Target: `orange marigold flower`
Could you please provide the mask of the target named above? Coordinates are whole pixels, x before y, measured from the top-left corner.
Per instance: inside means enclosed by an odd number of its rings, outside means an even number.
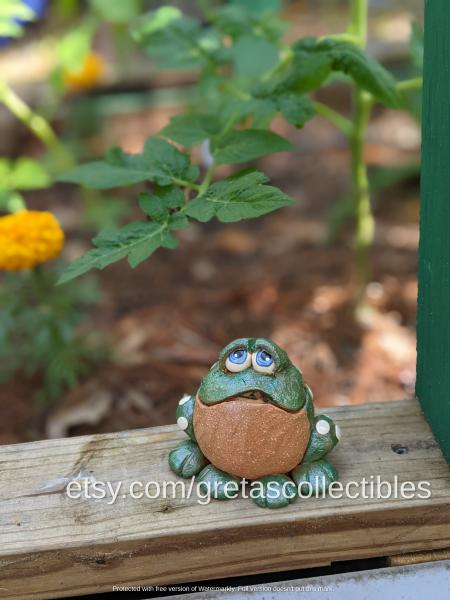
[[[37,265],[56,258],[60,254],[64,241],[64,234],[60,225],[52,213],[46,212],[24,210],[14,214],[0,217],[0,269],[11,271],[17,271],[31,269]]]
[[[105,64],[103,59],[98,53],[88,53],[85,58],[79,70],[74,71],[64,70],[64,82],[67,88],[73,91],[87,90],[93,88],[101,80],[104,73],[104,68]]]

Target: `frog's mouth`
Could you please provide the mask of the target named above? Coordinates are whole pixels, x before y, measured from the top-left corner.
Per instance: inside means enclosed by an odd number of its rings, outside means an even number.
[[[269,395],[262,391],[258,390],[251,390],[242,392],[227,398],[223,401],[230,401],[241,400],[249,403],[256,404],[261,404],[272,403],[272,399]]]

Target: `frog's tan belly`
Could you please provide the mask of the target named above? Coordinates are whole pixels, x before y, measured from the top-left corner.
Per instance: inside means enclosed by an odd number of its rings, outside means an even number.
[[[243,399],[236,399],[209,406],[202,403],[197,396],[194,413],[194,429],[197,441],[204,455],[213,465],[229,474],[242,478],[253,480],[269,474],[287,473],[292,470],[301,462],[310,438],[310,426],[305,408],[293,414],[267,403],[258,403]]]

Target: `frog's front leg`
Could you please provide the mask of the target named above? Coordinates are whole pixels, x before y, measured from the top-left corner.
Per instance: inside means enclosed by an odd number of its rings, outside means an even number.
[[[269,508],[273,509],[285,507],[294,502],[297,497],[296,487],[291,478],[283,474],[276,474],[263,477],[252,482],[251,487],[250,495],[257,505],[264,508]]]
[[[193,417],[195,402],[195,396],[185,395],[179,402],[176,412],[177,424],[188,435],[190,439],[182,442],[173,449],[169,455],[169,465],[172,471],[177,475],[181,477],[188,478],[198,474],[204,467],[208,465],[208,461],[201,451],[196,441],[193,426]]]
[[[340,429],[328,415],[320,415],[314,418],[310,440],[302,461],[294,470],[291,475],[300,492],[307,493],[321,493],[329,488],[332,482],[337,481],[338,475],[336,468],[324,458],[336,445],[340,438]]]

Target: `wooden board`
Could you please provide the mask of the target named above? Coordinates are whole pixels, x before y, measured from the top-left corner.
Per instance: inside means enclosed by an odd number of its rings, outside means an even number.
[[[69,499],[64,491],[68,482],[84,476],[100,481],[118,482],[176,480],[167,467],[167,454],[184,435],[171,426],[152,429],[38,442],[0,447],[0,598],[50,598],[112,590],[113,585],[175,583],[246,574],[294,569],[326,564],[336,561],[450,547],[450,485],[448,468],[415,400],[328,410],[343,429],[343,441],[330,455],[340,471],[343,483],[379,474],[386,481],[431,481],[431,499],[303,499],[286,509],[275,511],[259,509],[249,498],[200,506],[196,499],[166,498],[137,500],[119,497],[115,504],[108,504],[110,499]],[[400,455],[392,450],[393,444],[409,450]]]
[[[450,153],[450,14],[448,0],[427,0],[425,4],[425,52],[424,71],[421,215],[419,259],[419,288],[417,333],[418,339],[417,385],[416,392],[421,404],[445,455],[450,463],[450,305]]]

